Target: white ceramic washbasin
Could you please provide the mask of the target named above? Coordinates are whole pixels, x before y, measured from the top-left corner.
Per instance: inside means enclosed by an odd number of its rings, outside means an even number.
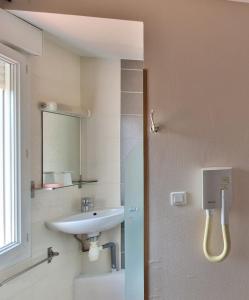
[[[87,234],[91,236],[97,235],[99,233],[110,229],[116,226],[124,221],[124,207],[120,207],[118,208],[114,208],[99,210],[83,213],[78,214],[67,217],[57,219],[53,221],[46,222],[46,226],[50,229],[70,234]]]

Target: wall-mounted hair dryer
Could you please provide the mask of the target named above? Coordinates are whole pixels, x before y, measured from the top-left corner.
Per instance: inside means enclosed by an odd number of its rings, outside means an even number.
[[[208,168],[206,169],[202,169],[203,175],[203,209],[206,210],[206,219],[204,235],[203,246],[203,250],[206,258],[211,262],[220,262],[228,256],[230,249],[229,221],[229,210],[231,205],[232,199],[232,168]],[[213,210],[216,209],[221,209],[221,224],[223,240],[223,251],[219,255],[215,256],[210,254],[209,248],[210,230],[210,223],[212,218]]]

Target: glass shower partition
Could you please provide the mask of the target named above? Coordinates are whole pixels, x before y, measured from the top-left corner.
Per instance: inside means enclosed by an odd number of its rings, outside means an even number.
[[[126,252],[125,261],[125,300],[144,300],[144,184],[143,143],[141,139],[132,150],[126,158],[125,167],[125,254]]]

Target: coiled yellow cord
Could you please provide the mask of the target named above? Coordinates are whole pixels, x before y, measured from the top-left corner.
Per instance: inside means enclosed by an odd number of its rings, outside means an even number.
[[[220,262],[224,260],[228,255],[230,250],[231,245],[230,240],[229,228],[228,224],[221,224],[222,228],[223,244],[223,250],[220,255],[214,256],[210,255],[208,250],[209,246],[210,228],[210,224],[211,214],[208,210],[206,217],[205,227],[203,245],[203,249],[205,257],[211,262]]]

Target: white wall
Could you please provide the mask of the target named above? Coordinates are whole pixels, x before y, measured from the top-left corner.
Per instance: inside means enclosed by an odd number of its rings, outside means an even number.
[[[14,46],[14,48],[19,49],[22,51],[35,55],[42,55],[43,38],[43,34],[41,30],[18,18],[9,13],[2,9],[0,9],[0,14],[1,24],[5,24],[0,27],[0,39],[1,43]]]
[[[72,236],[48,230],[44,225],[44,221],[64,215],[74,213],[80,209],[80,197],[89,195],[95,198],[96,208],[120,206],[120,60],[90,59],[82,58],[58,46],[50,37],[45,36],[44,42],[43,57],[30,57],[31,71],[32,113],[32,177],[39,185],[41,178],[41,113],[37,104],[42,101],[54,101],[61,104],[63,108],[77,110],[83,105],[92,110],[93,116],[87,122],[87,146],[87,150],[84,154],[87,160],[86,169],[83,173],[90,178],[97,178],[100,183],[89,186],[84,185],[81,190],[76,187],[72,187],[55,191],[37,191],[36,196],[32,201],[32,258],[0,274],[1,280],[46,256],[47,247],[52,246],[60,252],[60,256],[55,258],[51,265],[44,264],[9,283],[0,289],[0,300],[70,300],[73,296],[73,279],[81,272],[85,273],[104,272],[110,270],[110,254],[108,250],[103,251],[100,261],[89,264],[87,254],[81,254],[78,243]],[[115,241],[120,244],[120,228],[116,228],[102,235],[101,242]]]
[[[32,137],[33,141],[32,146],[32,174],[35,181],[39,183],[41,179],[41,127],[40,123],[41,117],[41,113],[38,107],[38,103],[52,101],[59,103],[61,107],[69,108],[77,110],[80,106],[80,57],[65,49],[55,43],[50,36],[45,36],[44,43],[43,56],[39,57],[31,57],[32,76],[31,81],[32,91],[32,119],[33,123],[32,130]]]
[[[248,235],[249,219],[249,102],[248,65],[249,43],[248,35],[249,27],[249,5],[222,0],[183,1],[170,0],[162,1],[119,1],[113,0],[91,1],[73,1],[69,4],[67,0],[55,1],[33,1],[29,4],[23,0],[5,4],[11,7],[26,9],[127,19],[139,19],[145,21],[145,65],[149,72],[148,81],[149,92],[148,103],[148,111],[153,108],[156,112],[156,119],[165,126],[163,131],[157,135],[150,134],[148,125],[149,154],[148,158],[149,168],[149,177],[147,181],[149,192],[150,218],[149,224],[150,254],[150,295],[152,300],[248,300],[249,254],[249,239]],[[201,175],[200,168],[214,165],[230,165],[238,168],[236,183],[236,194],[231,213],[231,225],[232,251],[227,260],[220,264],[211,264],[203,257],[202,246],[204,223],[204,214],[201,208]],[[169,203],[169,192],[187,189],[192,195],[188,206],[183,208],[172,208]]]
[[[113,207],[120,206],[120,105],[121,107],[120,85],[121,71],[120,60],[114,59],[81,58],[81,88],[82,104],[84,108],[89,108],[92,113],[92,117],[87,120],[87,151],[86,155],[87,159],[86,173],[88,178],[96,178],[99,182],[96,184],[85,186],[82,192],[82,196],[90,196],[94,198],[96,208]],[[107,249],[101,253],[100,261],[89,264],[86,253],[83,255],[84,259],[84,265],[83,272],[87,273],[102,272],[110,270],[110,254]],[[120,227],[102,234],[100,242],[102,243],[112,241],[120,243]]]
[[[46,256],[47,247],[52,246],[60,252],[60,256],[55,258],[51,265],[44,264],[4,286],[0,290],[0,300],[53,300],[57,299],[64,300],[68,300],[72,299],[73,291],[72,286],[74,277],[79,274],[82,268],[82,262],[79,250],[79,246],[72,236],[51,231],[45,228],[44,221],[55,218],[61,215],[70,214],[79,210],[81,191],[76,187],[64,189],[50,192],[46,191],[38,191],[35,198],[32,201],[32,259],[35,261]],[[80,106],[80,57],[77,56],[57,46],[54,42],[47,38],[44,39],[44,52],[42,57],[33,57],[30,59],[31,69],[32,109],[32,177],[39,183],[41,176],[41,113],[38,107],[38,101],[55,101],[67,105]],[[0,274],[2,280],[9,274],[13,274],[27,265],[31,264],[31,260],[30,260]]]

